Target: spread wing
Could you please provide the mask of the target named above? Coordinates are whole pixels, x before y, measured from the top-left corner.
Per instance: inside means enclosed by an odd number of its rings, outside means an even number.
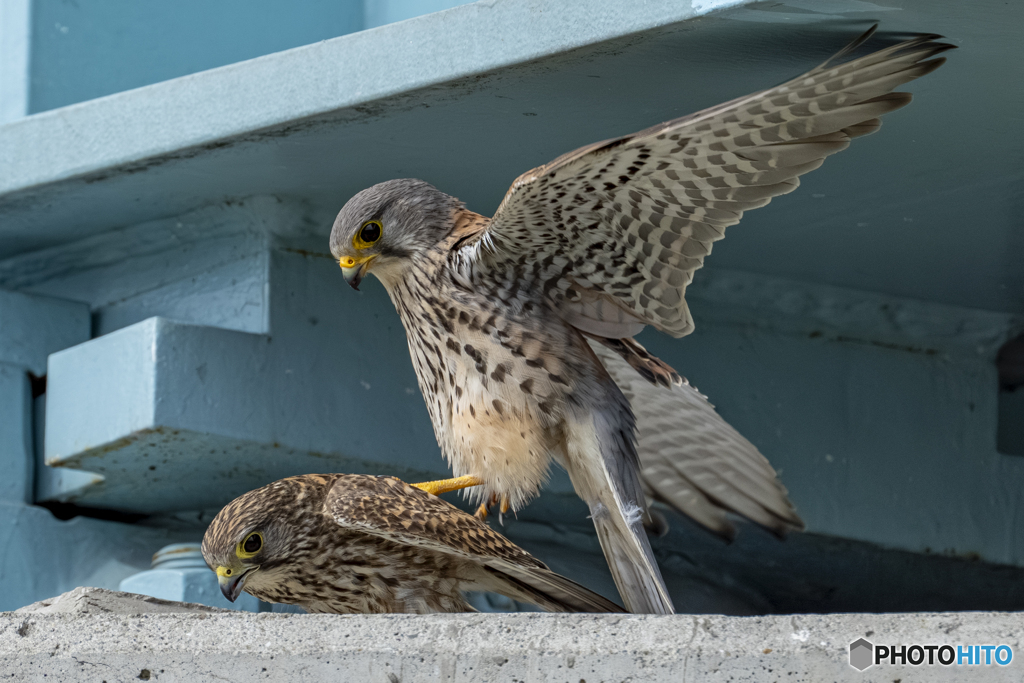
[[[693,324],[684,299],[685,289],[715,242],[750,209],[763,207],[774,197],[796,189],[801,175],[819,167],[826,157],[847,148],[851,139],[878,130],[880,116],[908,104],[912,95],[891,90],[935,70],[945,59],[932,57],[955,46],[934,41],[941,36],[924,35],[835,66],[873,33],[873,28],[826,63],[787,83],[627,136],[583,147],[519,177],[501,203],[475,256],[474,268],[496,287],[541,290],[567,321],[585,332],[616,339],[634,335],[647,323],[678,338],[692,331]]]
[[[621,607],[584,587],[550,570],[540,561],[474,517],[463,512],[443,500],[394,478],[363,475],[349,475],[339,478],[333,486],[325,503],[328,512],[338,524],[344,527],[384,538],[399,544],[418,547],[457,556],[482,566],[492,579],[487,587],[520,600],[531,602],[551,611],[622,612]]]
[[[736,532],[726,513],[735,512],[781,535],[788,531],[802,529],[803,525],[771,465],[758,449],[722,418],[704,396],[687,383],[667,388],[650,383],[614,352],[592,341],[591,346],[631,404],[636,416],[642,484],[649,499],[663,502],[721,536],[732,538]]]

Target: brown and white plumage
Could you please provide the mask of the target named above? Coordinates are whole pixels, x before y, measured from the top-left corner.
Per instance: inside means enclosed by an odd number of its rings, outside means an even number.
[[[492,219],[475,264],[493,282],[529,283],[541,287],[553,306],[582,330],[606,337],[633,336],[647,323],[678,338],[692,331],[693,324],[684,299],[686,286],[726,227],[738,223],[745,211],[767,205],[773,197],[796,190],[800,176],[819,167],[827,157],[845,149],[853,138],[877,131],[881,116],[909,104],[912,95],[890,91],[935,69],[945,61],[931,58],[955,46],[936,42],[937,35],[920,36],[847,63],[832,64],[869,37],[874,28],[824,64],[784,84],[629,135],[580,148],[517,178]]]
[[[578,493],[587,502],[621,596],[631,612],[672,612],[672,606],[640,521],[646,506],[635,439],[634,417],[621,383],[591,349],[588,339],[614,350],[635,370],[670,391],[682,378],[630,339],[647,325],[680,337],[694,328],[684,297],[687,285],[716,240],[746,212],[796,188],[799,176],[814,169],[856,137],[878,130],[878,117],[908,104],[911,96],[891,89],[936,69],[944,61],[932,57],[952,47],[923,36],[842,64],[829,62],[785,84],[627,136],[580,148],[518,178],[491,220],[463,209],[461,202],[418,180],[388,181],[357,194],[340,212],[331,234],[331,248],[354,287],[370,269],[383,282],[406,327],[411,355],[439,442],[456,475],[470,475],[483,483],[476,495],[485,501],[496,495],[517,508],[535,496],[553,458],[567,469]],[[689,465],[681,469],[695,473],[692,486],[661,494],[669,501],[700,493],[717,507],[737,510],[776,528],[796,519],[771,489],[750,495],[770,479],[742,438],[706,409],[702,425],[732,471],[710,479]],[[684,392],[655,398],[669,410],[703,408]],[[702,451],[675,450],[654,440],[651,462]],[[693,512],[722,530],[709,506],[692,505]],[[838,55],[845,58],[870,32]],[[749,465],[757,474],[739,483]],[[724,484],[738,490],[721,496]]]
[[[328,474],[291,477],[247,493],[230,503],[216,516],[205,535],[202,548],[207,564],[220,575],[222,587],[230,599],[243,589],[265,601],[299,605],[311,612],[352,613],[410,612],[415,613],[473,611],[460,591],[491,591],[553,611],[620,612],[621,607],[548,569],[544,564],[483,523],[434,496],[394,478],[363,475]],[[246,558],[243,545],[254,533],[259,535],[258,551]]]

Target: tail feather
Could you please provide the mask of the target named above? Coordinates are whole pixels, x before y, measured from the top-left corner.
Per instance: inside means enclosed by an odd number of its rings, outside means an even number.
[[[592,518],[603,550],[614,580],[627,609],[632,613],[674,614],[674,607],[651,549],[645,528],[636,514],[630,514],[636,521],[630,524],[620,509],[617,515],[601,503],[592,506]]]
[[[627,400],[606,374],[610,387],[602,406],[577,422],[567,424],[565,464],[578,495],[587,503],[604,553],[622,600],[629,611],[635,613],[674,614],[674,608],[656,561],[643,522],[646,515],[646,500],[640,480],[639,461],[636,450],[634,417]]]

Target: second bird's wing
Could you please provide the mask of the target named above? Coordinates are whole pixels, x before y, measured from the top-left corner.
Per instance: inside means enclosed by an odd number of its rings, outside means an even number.
[[[456,556],[480,566],[494,578],[493,589],[515,598],[536,604],[550,611],[621,612],[621,607],[584,587],[550,570],[540,561],[479,520],[444,501],[396,478],[364,475],[350,475],[339,478],[324,501],[327,511],[340,526],[389,540],[395,543]]]
[[[781,535],[789,531],[802,529],[803,525],[770,463],[755,446],[722,418],[703,395],[685,381],[679,386],[664,387],[653,384],[639,374],[616,353],[592,341],[591,346],[629,401],[636,417],[641,482],[649,499],[662,502],[725,538],[733,538],[736,530],[726,514],[737,513]]]
[[[912,96],[892,89],[936,70],[945,60],[933,57],[955,46],[935,41],[940,36],[924,35],[837,65],[871,34],[871,30],[826,63],[781,85],[629,135],[583,147],[519,177],[505,196],[482,239],[466,248],[480,283],[509,296],[520,289],[541,291],[570,324],[595,336],[617,338],[634,336],[646,323],[676,337],[692,332],[693,324],[684,298],[686,286],[727,227],[739,222],[745,211],[766,205],[774,197],[796,189],[801,175],[819,167],[828,156],[846,148],[852,139],[878,130],[880,116],[909,104]]]

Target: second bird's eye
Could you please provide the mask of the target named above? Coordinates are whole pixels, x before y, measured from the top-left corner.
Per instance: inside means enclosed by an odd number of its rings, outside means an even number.
[[[364,223],[359,232],[359,239],[368,245],[374,243],[381,238],[382,224],[378,221],[369,221]]]
[[[262,545],[262,540],[259,534],[253,533],[246,538],[243,544],[243,550],[247,553],[255,553],[259,551]]]

